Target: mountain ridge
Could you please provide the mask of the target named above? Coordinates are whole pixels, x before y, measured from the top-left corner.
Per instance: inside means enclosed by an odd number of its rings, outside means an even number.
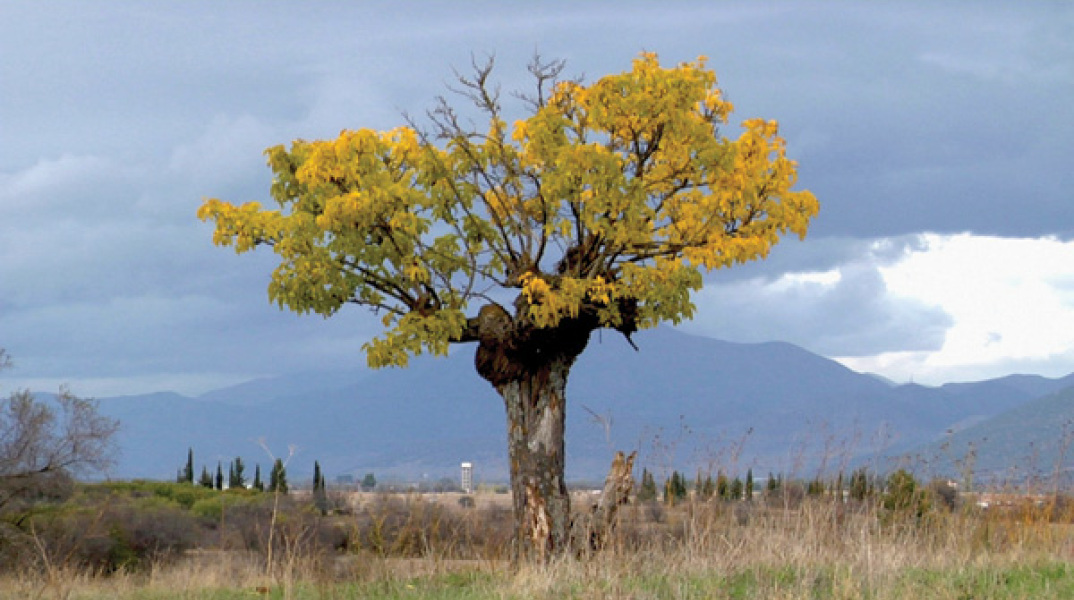
[[[743,344],[690,335],[668,327],[636,333],[637,352],[616,334],[595,335],[573,369],[568,384],[568,478],[598,480],[603,477],[613,450],[639,450],[642,464],[655,471],[709,469],[802,472],[907,452],[943,438],[951,428],[969,428],[1034,399],[1036,391],[1055,392],[1074,377],[1053,380],[1029,374],[932,388],[907,384],[896,386],[785,342]],[[506,429],[501,398],[474,371],[472,349],[464,348],[445,358],[416,357],[407,369],[328,371],[253,380],[190,398],[173,393],[100,399],[102,410],[124,423],[119,442],[124,450],[116,476],[169,478],[193,447],[198,469],[241,456],[249,465],[271,462],[270,455],[287,457],[291,445],[299,448],[292,467],[300,477],[318,459],[326,473],[363,475],[366,471],[401,478],[453,476],[460,461],[475,462],[479,476],[493,481],[506,479]]]

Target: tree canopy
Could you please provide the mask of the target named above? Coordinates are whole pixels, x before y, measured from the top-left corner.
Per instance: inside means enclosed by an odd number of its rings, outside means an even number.
[[[514,301],[517,318],[537,329],[554,328],[565,319],[586,318],[593,328],[613,328],[628,334],[666,320],[677,322],[693,315],[690,293],[702,286],[702,272],[764,257],[786,232],[803,236],[819,205],[809,191],[794,191],[797,164],[788,158],[775,121],[748,118],[733,141],[720,134],[732,110],[703,59],[664,69],[654,54],[644,53],[623,73],[604,77],[590,85],[559,78],[563,63],[532,63],[537,94],[523,98],[531,114],[508,125],[498,92],[488,81],[493,64],[478,65],[472,78],[461,77],[462,91],[488,121],[478,129],[442,99],[430,113],[430,131],[411,124],[389,131],[345,130],[335,140],[295,142],[265,151],[274,176],[270,192],[278,207],[269,209],[254,201],[238,206],[210,198],[199,208],[199,218],[215,222],[214,242],[244,253],[259,245],[270,245],[280,258],[269,287],[270,300],[298,312],[331,315],[349,302],[369,307],[382,315],[385,331],[365,346],[370,366],[405,365],[410,356],[424,352],[444,354],[451,342],[478,341],[481,316],[473,308]]]

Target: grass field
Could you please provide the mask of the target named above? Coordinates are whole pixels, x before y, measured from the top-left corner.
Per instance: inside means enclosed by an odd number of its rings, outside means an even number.
[[[891,599],[1074,598],[1074,530],[1071,515],[1055,504],[1031,504],[982,510],[969,503],[953,510],[891,511],[878,502],[854,504],[830,498],[807,498],[794,502],[684,502],[675,506],[636,503],[625,507],[613,545],[597,555],[514,569],[504,560],[503,537],[496,537],[505,516],[493,497],[470,508],[414,497],[373,500],[353,513],[322,518],[336,525],[380,526],[380,539],[352,529],[355,541],[345,550],[319,545],[306,526],[289,529],[281,523],[277,547],[270,561],[265,552],[246,548],[193,549],[170,559],[104,574],[85,567],[47,560],[0,577],[0,598],[122,599],[377,598],[491,599],[496,598],[729,598],[849,598]]]

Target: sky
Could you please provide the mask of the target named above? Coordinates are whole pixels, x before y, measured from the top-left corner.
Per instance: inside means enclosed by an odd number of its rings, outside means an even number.
[[[192,395],[251,378],[321,368],[366,368],[360,345],[378,332],[379,320],[357,306],[326,319],[282,312],[266,299],[272,252],[238,255],[211,244],[211,226],[195,219],[196,208],[209,196],[235,202],[267,200],[270,177],[262,151],[293,139],[332,139],[344,128],[392,128],[428,109],[472,59],[494,55],[502,90],[526,90],[526,64],[535,54],[567,60],[567,73],[591,80],[627,69],[640,51],[656,52],[665,66],[706,56],[734,110],[732,123],[755,117],[776,119],[799,170],[799,187],[815,193],[822,206],[806,240],[787,239],[765,261],[710,273],[684,331],[734,342],[785,341],[895,381],[934,385],[1021,373],[1061,376],[1074,371],[1074,109],[1074,5],[1058,2],[350,2],[48,2],[9,0],[0,9],[0,343],[15,365],[0,375],[0,391],[68,385],[75,393],[100,397],[168,390]]]

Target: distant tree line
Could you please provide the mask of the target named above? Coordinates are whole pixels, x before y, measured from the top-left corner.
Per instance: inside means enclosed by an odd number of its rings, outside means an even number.
[[[199,486],[217,490],[245,488],[262,492],[279,493],[287,494],[291,486],[288,482],[286,461],[275,457],[267,482],[263,480],[260,464],[255,464],[253,479],[248,483],[245,463],[240,456],[228,463],[226,479],[222,462],[218,461],[214,475],[207,466],[203,465],[199,477],[195,480],[195,462],[193,448],[189,448],[185,464],[177,470],[176,482]],[[323,472],[319,461],[315,460],[311,485],[312,498],[315,505],[322,513],[327,513],[329,504],[328,500],[327,479]],[[373,491],[377,486],[377,480],[373,472],[368,472],[357,484],[362,491]],[[444,482],[438,482],[437,489],[441,491]]]
[[[687,501],[751,501],[756,499],[797,502],[807,497],[831,499],[838,502],[874,502],[888,511],[910,511],[922,514],[938,506],[954,508],[957,502],[957,487],[945,479],[935,479],[923,485],[908,470],[900,469],[884,476],[873,473],[863,466],[845,476],[841,471],[829,479],[819,475],[809,479],[788,479],[782,474],[769,473],[763,483],[763,489],[757,489],[752,468],[747,470],[744,477],[736,476],[732,478],[721,470],[713,477],[711,473],[698,472],[692,482],[682,473],[673,470],[660,486],[651,471],[644,467],[636,491],[636,500],[645,504],[661,500],[669,505]]]
[[[286,463],[280,458],[275,458],[266,484],[263,478],[260,464],[255,464],[253,478],[248,481],[246,471],[246,464],[240,456],[228,463],[226,479],[222,462],[218,461],[214,475],[206,465],[202,466],[200,475],[195,482],[194,450],[189,448],[185,465],[177,471],[176,482],[189,484],[217,490],[242,488],[271,493],[279,492],[286,494],[290,488],[288,481]],[[315,461],[312,487],[315,503],[324,507],[327,494],[327,481],[322,471],[319,461]],[[371,485],[375,485],[375,479],[371,473],[366,475],[366,479],[370,481]]]

